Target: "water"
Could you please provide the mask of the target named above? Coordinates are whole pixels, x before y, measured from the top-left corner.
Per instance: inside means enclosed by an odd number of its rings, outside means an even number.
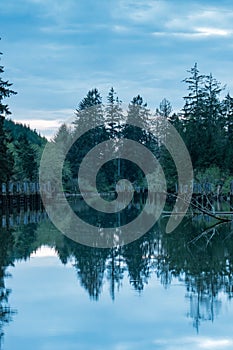
[[[58,232],[50,222],[45,213],[29,211],[1,217],[2,227],[0,231],[0,318],[2,349],[7,350],[53,350],[102,349],[115,350],[158,349],[164,350],[189,349],[232,349],[233,345],[233,241],[232,237],[233,229],[232,224],[223,224],[212,227],[216,222],[206,216],[186,217],[176,231],[169,235],[164,233],[167,217],[162,217],[151,231],[138,240],[128,245],[112,249],[95,249],[77,244]]]

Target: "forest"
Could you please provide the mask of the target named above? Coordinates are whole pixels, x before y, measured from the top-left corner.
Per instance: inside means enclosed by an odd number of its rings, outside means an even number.
[[[134,96],[128,105],[126,114],[123,110],[123,104],[113,87],[109,91],[105,104],[99,90],[93,87],[78,104],[74,113],[75,117],[72,127],[62,124],[54,137],[50,142],[55,145],[61,141],[65,144],[75,137],[77,130],[82,130],[90,117],[96,120],[102,125],[90,131],[75,141],[67,154],[63,169],[64,187],[67,191],[74,191],[77,187],[77,174],[83,158],[95,145],[107,140],[114,140],[116,144],[123,138],[128,138],[144,145],[157,157],[164,170],[169,191],[174,191],[177,180],[176,166],[166,148],[160,144],[154,135],[147,131],[147,126],[153,122],[156,115],[164,116],[178,131],[186,145],[191,157],[196,182],[209,182],[216,186],[221,180],[223,184],[223,190],[228,191],[230,182],[233,178],[233,165],[232,161],[233,149],[233,97],[228,93],[224,94],[226,87],[216,80],[212,74],[204,75],[199,70],[196,62],[193,67],[187,71],[187,77],[181,82],[187,86],[187,94],[183,98],[184,102],[181,111],[174,111],[171,103],[168,98],[164,98],[155,111],[151,111],[141,95]],[[3,103],[5,99],[17,93],[12,89],[12,84],[2,78],[4,67],[0,65],[0,183],[11,181],[37,181],[41,156],[47,140],[35,130],[31,130],[28,126],[17,123],[9,119],[10,113],[8,105]],[[106,163],[101,169],[97,177],[97,183],[100,191],[112,190],[119,178],[126,178],[136,185],[146,186],[143,172],[136,165],[124,158],[119,161],[113,160]],[[135,119],[139,119],[145,127],[144,129],[138,128],[129,124]],[[94,115],[88,112],[92,107],[96,107]]]

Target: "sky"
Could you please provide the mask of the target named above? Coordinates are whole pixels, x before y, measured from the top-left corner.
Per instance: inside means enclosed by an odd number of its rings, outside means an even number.
[[[187,93],[187,88],[182,80],[188,76],[187,72],[197,61],[200,72],[204,74],[210,73],[226,87],[224,94],[229,92],[233,95],[233,11],[233,2],[228,0],[217,1],[149,0],[34,0],[10,0],[2,2],[0,10],[0,50],[2,54],[1,63],[5,69],[4,78],[13,83],[13,88],[19,93],[6,101],[10,107],[13,120],[22,122],[36,129],[44,136],[51,137],[62,123],[72,116],[80,101],[91,88],[98,87],[105,103],[108,90],[113,86],[124,103],[128,104],[136,94],[140,94],[152,110],[159,106],[162,99],[166,98],[172,103],[174,112],[183,107],[183,98]]]

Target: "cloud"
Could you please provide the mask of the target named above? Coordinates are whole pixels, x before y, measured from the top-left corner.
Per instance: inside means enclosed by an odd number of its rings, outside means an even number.
[[[218,79],[232,88],[232,83],[229,73],[232,69],[233,8],[229,2],[223,0],[221,4],[216,1],[204,1],[140,0],[120,0],[116,2],[112,0],[97,2],[92,0],[88,3],[74,0],[61,1],[57,0],[9,0],[4,8],[8,13],[0,16],[6,39],[1,41],[6,78],[15,85],[12,87],[19,93],[8,101],[14,118],[23,119],[29,118],[39,120],[46,118],[47,111],[75,109],[88,90],[94,87],[99,88],[104,97],[112,85],[117,89],[122,100],[128,103],[130,99],[138,93],[142,94],[154,109],[165,96],[171,101],[175,109],[182,107],[184,86],[181,82],[187,71],[197,61],[203,74],[208,74],[211,70]],[[50,116],[57,120],[58,118],[49,112]],[[43,111],[42,117],[36,111]]]
[[[211,7],[207,2],[205,6],[198,7],[191,3],[190,6],[180,10],[178,16],[172,16],[165,22],[164,26],[167,32],[175,33],[178,35],[179,33],[184,34],[191,35],[199,37],[208,36],[228,36],[232,34],[232,28],[233,12],[229,8],[226,12],[226,8],[219,6],[215,8]]]
[[[229,36],[233,34],[233,32],[230,30],[224,29],[212,28],[206,27],[202,27],[200,28],[196,28],[196,32],[200,34],[202,36]]]
[[[122,0],[119,2],[115,12],[115,17],[127,19],[131,21],[139,24],[146,23],[153,21],[159,17],[163,17],[169,13],[170,5],[167,1],[158,0],[154,1],[144,1],[140,0],[136,1],[130,0],[126,1]]]
[[[73,120],[74,116],[74,111],[70,109],[50,110],[34,110],[20,109],[14,112],[14,119],[16,122],[24,124],[28,126],[28,124],[32,130],[36,129],[41,135],[47,137],[45,138],[51,139],[55,135],[62,123],[66,122],[68,123]]]
[[[190,337],[184,338],[186,337],[182,338],[164,340],[166,339],[163,339],[155,340],[154,343],[159,349],[163,350],[184,350],[188,348],[190,350],[204,349],[217,350],[232,349],[233,343],[233,339],[231,338],[222,338],[200,337],[195,337],[197,338]]]
[[[210,36],[228,36],[232,34],[232,28],[233,12],[232,10],[222,5],[214,6],[207,2],[205,4],[192,1],[187,3],[182,1],[177,2],[171,1],[165,1],[160,0],[156,1],[137,1],[136,3],[131,1],[120,1],[119,6],[116,11],[116,18],[122,17],[125,22],[131,23],[134,26],[138,25],[142,31],[148,31],[150,30],[157,35],[169,36],[174,36],[186,38],[190,38],[194,37],[199,38]]]
[[[152,35],[159,37],[174,37],[184,39],[207,39],[210,37],[228,37],[233,35],[233,31],[215,28],[203,27],[199,27],[197,28],[193,28],[193,31],[179,32],[171,32],[167,31],[159,32],[153,32]]]

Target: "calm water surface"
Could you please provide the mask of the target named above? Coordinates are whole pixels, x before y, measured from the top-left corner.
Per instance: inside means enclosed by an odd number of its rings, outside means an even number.
[[[0,243],[0,318],[2,350],[68,350],[103,349],[114,350],[159,349],[163,350],[190,349],[233,349],[233,267],[233,227],[230,223],[211,227],[216,223],[203,216],[198,216],[194,219],[186,218],[175,232],[169,235],[165,234],[166,217],[162,217],[152,230],[137,241],[122,247],[111,249],[96,249],[80,245],[70,240],[57,231],[43,212],[28,211],[1,216]],[[76,210],[82,212],[83,217],[91,215],[82,206],[82,202],[76,202]],[[124,217],[119,218],[124,222]]]

